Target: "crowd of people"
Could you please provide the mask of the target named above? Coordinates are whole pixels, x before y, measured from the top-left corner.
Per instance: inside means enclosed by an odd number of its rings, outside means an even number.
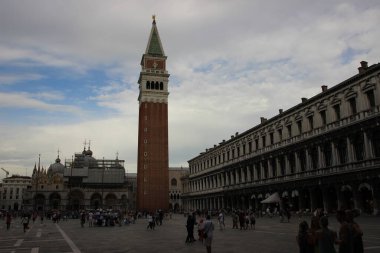
[[[359,213],[352,210],[340,211],[336,212],[336,218],[339,224],[339,230],[335,231],[329,228],[329,219],[326,213],[319,209],[310,215],[310,223],[304,220],[304,216],[299,216],[299,229],[296,240],[300,253],[336,253],[336,247],[339,253],[363,253],[364,250],[362,237],[363,233],[359,225],[354,219]],[[85,210],[79,211],[77,216],[83,228],[87,222],[88,227],[103,226],[118,226],[134,224],[137,218],[146,218],[148,223],[146,228],[154,231],[156,226],[162,226],[165,214],[161,209],[153,213],[143,212],[138,212],[128,213],[110,209],[108,210],[96,209],[98,210]],[[208,253],[211,252],[211,246],[213,237],[214,225],[211,220],[212,216],[217,220],[219,229],[223,231],[226,227],[225,222],[225,211],[221,210],[217,213],[208,211],[202,212],[198,210],[187,215],[186,225],[187,235],[185,243],[190,244],[198,240],[205,245]],[[44,213],[35,211],[33,212],[25,212],[20,216],[23,230],[25,233],[29,228],[29,223],[38,220],[43,223],[45,217],[57,224],[62,219],[67,220],[68,214],[57,210]],[[246,230],[255,229],[257,214],[251,210],[231,210],[232,225],[232,229]],[[11,228],[12,221],[19,216],[11,212],[2,212],[0,218],[5,220],[7,231]],[[280,222],[283,222],[286,217],[289,222],[290,218],[290,214],[286,212],[279,212]],[[198,239],[194,239],[194,229],[197,229]]]
[[[338,253],[363,253],[364,249],[362,240],[363,232],[358,224],[354,220],[355,212],[351,210],[344,211],[337,211],[336,218],[340,225],[338,233],[332,230],[328,227],[329,223],[327,216],[321,212],[317,212],[311,216],[310,227],[307,221],[303,220],[299,225],[299,231],[296,238],[300,253],[336,253],[335,245],[338,245]]]

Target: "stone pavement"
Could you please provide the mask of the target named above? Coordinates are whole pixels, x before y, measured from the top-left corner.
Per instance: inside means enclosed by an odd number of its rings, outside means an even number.
[[[118,227],[87,227],[81,228],[79,220],[61,221],[58,225],[47,219],[43,225],[38,222],[31,224],[30,230],[24,234],[19,218],[13,221],[11,229],[7,232],[4,220],[0,220],[0,253],[17,253],[96,253],[153,252],[151,253],[166,252],[205,253],[206,249],[199,241],[189,244],[185,244],[186,232],[185,224],[187,219],[182,215],[173,215],[173,219],[165,219],[163,226],[157,226],[155,231],[145,229],[147,224],[145,219],[137,220],[136,224]],[[213,219],[215,228],[212,252],[228,253],[243,252],[278,253],[293,253],[298,252],[295,238],[298,228],[299,221],[296,217],[289,223],[280,223],[278,217],[270,218],[257,218],[256,230],[240,230],[232,229],[232,218],[226,216],[226,230],[219,230],[216,219]],[[371,253],[380,252],[380,217],[359,217],[357,221],[364,231],[364,240],[365,252]],[[331,229],[338,230],[338,225],[334,217],[330,217]],[[304,218],[309,222],[311,218]]]

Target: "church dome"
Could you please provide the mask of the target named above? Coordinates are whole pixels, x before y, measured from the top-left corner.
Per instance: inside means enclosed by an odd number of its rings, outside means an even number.
[[[55,162],[55,163],[50,165],[48,169],[48,174],[52,174],[57,173],[63,174],[64,172],[64,170],[65,166],[59,162],[61,161],[59,157],[58,157]]]
[[[85,155],[88,156],[92,156],[93,153],[89,148],[86,152],[85,150]]]

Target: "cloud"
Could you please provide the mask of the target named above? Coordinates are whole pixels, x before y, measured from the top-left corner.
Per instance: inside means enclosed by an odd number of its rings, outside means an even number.
[[[8,93],[0,92],[0,108],[13,108],[32,109],[41,110],[51,112],[57,112],[55,111],[62,112],[79,113],[82,111],[76,107],[71,105],[67,105],[55,104],[47,103],[37,98],[47,98],[52,99],[52,98],[57,99],[57,94],[42,93],[32,94],[27,93],[23,92],[19,93]],[[33,97],[38,97],[34,99]]]
[[[14,74],[1,74],[0,72],[0,85],[17,83],[22,81],[29,80],[27,81],[34,80],[39,80],[43,78],[43,75],[34,73],[30,73]]]

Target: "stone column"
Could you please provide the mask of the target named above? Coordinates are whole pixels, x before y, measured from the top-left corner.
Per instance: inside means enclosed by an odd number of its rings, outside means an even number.
[[[240,176],[240,181],[241,183],[245,183],[246,179],[245,181],[245,170],[243,166],[241,169],[240,167],[240,174],[241,178]]]
[[[228,171],[226,172],[225,173],[226,185],[230,185],[230,181],[229,172]]]
[[[310,170],[311,170],[311,160],[310,153],[309,149],[306,148],[305,150],[305,154],[306,162],[305,171]]]
[[[235,185],[240,183],[241,182],[241,178],[239,176],[238,170],[240,169],[236,169],[234,170],[235,174],[235,182],[236,180]]]
[[[374,155],[373,154],[372,142],[370,138],[369,139],[370,135],[366,132],[363,132],[364,138],[364,143],[365,155],[365,159],[369,159],[373,158]]]
[[[271,159],[267,159],[267,163],[268,173],[268,178],[272,178],[274,175],[273,174],[271,162]]]
[[[298,173],[301,171],[300,159],[299,158],[298,152],[294,152],[295,160],[295,172]]]
[[[334,167],[335,166],[339,164],[339,162],[336,146],[334,142],[332,140],[331,145],[331,153],[332,151],[331,158],[331,163]]]
[[[317,148],[318,152],[318,169],[320,169],[326,167],[325,163],[324,154],[321,149],[321,147],[319,144]]]
[[[253,181],[256,181],[258,179],[258,175],[257,170],[258,169],[256,164],[253,164]]]
[[[279,161],[279,159],[280,158],[276,157],[275,160],[277,171],[277,178],[279,176],[283,176],[281,172],[281,168],[282,170],[281,165]]]
[[[343,203],[343,194],[341,190],[341,185],[336,185],[335,187],[337,195],[337,206],[338,210],[342,209]]]
[[[264,161],[262,161],[259,163],[261,175],[261,179],[265,178],[264,167],[262,163],[266,162]]]
[[[251,167],[249,164],[247,167],[246,165],[247,177],[248,182],[251,182],[252,180]]]
[[[288,156],[290,154],[286,154],[284,155],[285,163],[285,171],[286,175],[290,174],[290,166]]]
[[[349,137],[346,138],[347,146],[347,155],[348,163],[352,163],[354,160],[354,154],[351,142],[351,138]]]

